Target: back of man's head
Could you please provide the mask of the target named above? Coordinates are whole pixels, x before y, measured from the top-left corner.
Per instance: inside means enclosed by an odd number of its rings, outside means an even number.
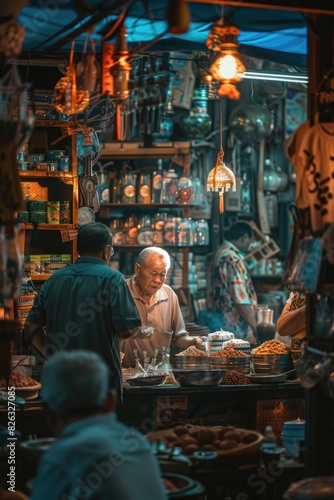
[[[105,224],[98,222],[93,222],[84,225],[78,230],[77,243],[77,250],[79,255],[96,255],[104,249],[108,245],[112,245],[112,235],[110,230]]]
[[[253,230],[251,225],[248,222],[244,221],[239,221],[234,223],[233,223],[225,234],[225,238],[230,241],[236,241],[243,237],[246,233],[251,239],[253,235]]]
[[[74,350],[72,351],[60,351],[50,358],[45,365],[42,376],[42,399],[56,416],[61,417],[83,413],[88,414],[103,410],[109,388],[109,374],[108,367],[100,356],[93,352],[81,350]]]

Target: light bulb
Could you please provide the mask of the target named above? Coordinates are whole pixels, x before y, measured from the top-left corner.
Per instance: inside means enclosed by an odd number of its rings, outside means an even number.
[[[218,59],[218,70],[219,74],[222,79],[229,80],[233,79],[236,75],[237,69],[236,59],[231,55],[227,55]]]

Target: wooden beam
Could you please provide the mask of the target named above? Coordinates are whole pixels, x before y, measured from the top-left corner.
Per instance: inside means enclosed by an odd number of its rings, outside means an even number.
[[[207,3],[221,5],[221,6],[226,5],[234,7],[246,7],[263,8],[274,9],[291,10],[304,12],[318,14],[327,14],[334,15],[334,2],[330,2],[327,0],[272,0],[269,2],[266,0],[207,0]],[[188,3],[203,3],[203,0],[188,0]]]

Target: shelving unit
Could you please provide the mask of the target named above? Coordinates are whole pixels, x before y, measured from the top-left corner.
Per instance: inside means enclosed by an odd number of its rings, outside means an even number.
[[[182,173],[185,177],[190,175],[191,151],[193,146],[191,141],[182,141],[156,145],[155,147],[147,148],[141,147],[140,143],[114,143],[106,144],[102,150],[100,159],[109,160],[138,160],[167,158],[172,159],[175,164],[182,168]],[[133,203],[129,204],[121,203],[101,203],[99,215],[102,218],[112,218],[114,212],[121,209],[124,213],[128,210],[151,211],[158,209],[177,209],[183,212],[184,217],[188,217],[190,208],[196,205],[189,205],[164,203],[144,204]],[[164,244],[163,247],[171,251],[182,251],[183,256],[182,271],[182,277],[183,287],[187,288],[188,284],[188,272],[189,250],[190,247]],[[123,245],[118,247],[116,245],[115,250],[122,251],[139,251],[146,247],[138,245]]]
[[[76,134],[73,134],[68,137],[66,148],[70,157],[70,172],[64,172],[59,171],[19,170],[21,185],[26,187],[30,182],[34,183],[38,182],[41,187],[47,189],[47,200],[70,201],[71,223],[67,224],[33,223],[29,222],[25,224],[25,255],[42,254],[71,254],[72,263],[77,257],[76,245],[75,241],[67,241],[63,242],[61,238],[61,231],[75,230],[78,226],[78,180],[77,157],[77,145]],[[37,120],[35,123],[35,129],[41,128],[46,129],[68,129],[76,124],[72,121],[65,122],[54,120]],[[31,278],[35,281],[41,282],[47,280],[51,274],[32,274]],[[35,237],[37,232],[40,238]],[[41,237],[41,232],[43,232],[43,237]],[[57,231],[59,234],[59,239],[57,236]]]

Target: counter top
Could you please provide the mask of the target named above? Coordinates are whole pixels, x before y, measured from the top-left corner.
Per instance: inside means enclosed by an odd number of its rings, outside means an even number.
[[[216,386],[209,386],[183,387],[176,385],[169,384],[153,386],[140,386],[132,387],[128,384],[124,382],[123,386],[124,394],[139,393],[147,393],[151,394],[158,393],[164,393],[169,392],[175,394],[197,393],[201,392],[210,393],[208,392],[216,393],[242,391],[250,392],[257,391],[266,391],[270,390],[275,391],[281,391],[293,389],[302,389],[300,382],[293,380],[279,383],[267,383],[255,384],[253,383],[249,384],[235,385],[223,384]]]

